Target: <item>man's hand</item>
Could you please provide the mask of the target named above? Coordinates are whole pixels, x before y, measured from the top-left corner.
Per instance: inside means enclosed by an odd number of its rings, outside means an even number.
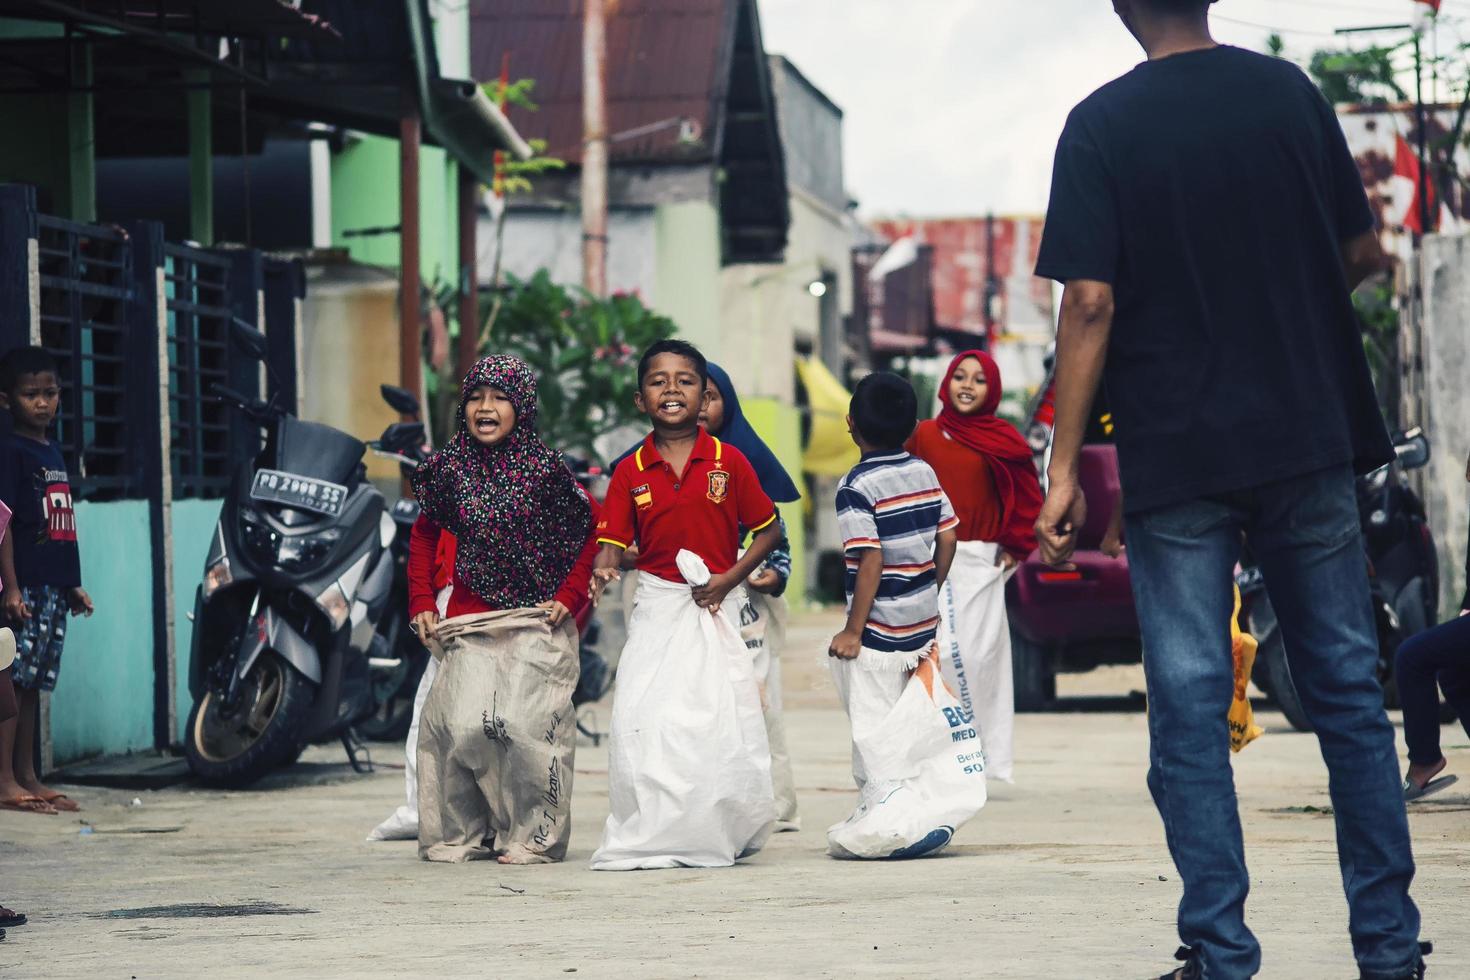
[[[829,645],[829,656],[847,660],[852,660],[857,658],[861,650],[861,634],[849,630],[845,630],[834,636]]]
[[[11,622],[18,625],[31,617],[30,611],[23,599],[22,593],[15,587],[5,588],[3,599],[3,610],[5,618]]]
[[[739,579],[727,572],[720,575],[714,575],[705,585],[692,588],[693,598],[697,605],[713,613],[718,613],[722,602],[733,588],[739,583]]]
[[[437,611],[429,610],[420,613],[413,618],[412,624],[421,643],[427,647],[430,639],[434,634],[440,621]]]
[[[1078,534],[1086,518],[1087,511],[1085,497],[1079,485],[1069,482],[1053,480],[1035,526],[1041,558],[1048,565],[1066,570],[1074,568],[1071,561],[1076,548]]]
[[[548,624],[553,630],[559,627],[569,618],[570,610],[558,600],[553,600],[540,604],[536,607],[546,611]]]
[[[620,567],[624,570],[637,570],[640,554],[639,546],[635,543],[623,551],[620,562]]]
[[[781,581],[780,575],[773,569],[769,567],[762,567],[748,579],[748,586],[755,591],[765,594],[773,594],[779,588]]]
[[[998,550],[995,564],[1002,569],[1002,573],[1007,573],[1019,565],[1020,561],[1016,556],[1002,548]]]
[[[620,579],[620,571],[615,567],[605,568],[595,568],[592,573],[589,584],[589,597],[595,607],[600,601],[601,596],[607,585]]]
[[[70,611],[73,616],[83,616],[90,617],[94,611],[94,604],[87,592],[82,587],[77,587],[70,590],[68,594],[68,603]]]

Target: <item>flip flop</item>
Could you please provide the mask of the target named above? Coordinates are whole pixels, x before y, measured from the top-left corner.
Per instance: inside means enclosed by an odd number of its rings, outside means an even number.
[[[27,924],[28,920],[27,916],[2,907],[0,907],[0,928],[9,928],[23,926]]]
[[[0,801],[0,811],[9,811],[35,813],[45,815],[55,815],[59,812],[45,800],[37,796],[29,795],[22,795]]]
[[[1413,784],[1412,780],[1406,777],[1403,788],[1405,802],[1411,802],[1428,796],[1438,792],[1456,783],[1458,777],[1454,775],[1449,775],[1430,780],[1423,787],[1418,787]]]
[[[56,810],[64,812],[80,812],[80,806],[73,800],[65,794],[60,792],[55,792],[48,796],[42,797],[43,801],[55,808]]]

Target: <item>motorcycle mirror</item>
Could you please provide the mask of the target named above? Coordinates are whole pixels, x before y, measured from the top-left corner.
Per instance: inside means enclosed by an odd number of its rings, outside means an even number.
[[[392,424],[385,429],[379,441],[382,447],[387,450],[396,452],[409,447],[420,445],[423,441],[425,432],[422,422],[400,422]]]
[[[403,415],[418,416],[420,409],[419,401],[414,394],[403,388],[383,383],[380,387],[380,393],[387,404]]]
[[[1415,429],[1410,432],[1405,439],[1396,444],[1395,451],[1399,464],[1406,470],[1413,470],[1426,466],[1430,460],[1431,454],[1430,445],[1427,438],[1421,430]]]
[[[230,338],[240,349],[254,360],[263,362],[267,360],[268,354],[268,342],[264,333],[239,318],[232,318],[230,326]]]

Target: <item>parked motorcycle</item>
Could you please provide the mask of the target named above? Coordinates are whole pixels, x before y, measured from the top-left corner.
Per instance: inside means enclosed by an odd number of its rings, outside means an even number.
[[[239,788],[296,759],[306,744],[340,736],[353,760],[352,728],[374,710],[369,657],[385,653],[385,640],[377,629],[392,601],[395,564],[391,548],[397,530],[381,494],[365,477],[363,441],[332,427],[295,418],[281,407],[216,385],[214,393],[268,433],[263,450],[253,459],[241,462],[234,475],[205,561],[204,577],[196,598],[188,683],[193,701],[184,746],[189,767],[201,780],[213,785]],[[231,329],[231,341],[257,361],[266,361],[266,338],[238,320]]]
[[[427,650],[409,628],[408,603],[408,560],[412,527],[420,514],[419,504],[409,496],[397,500],[389,510],[396,530],[390,548],[394,564],[393,595],[385,614],[376,627],[381,642],[369,657],[374,711],[356,726],[360,735],[367,740],[397,742],[404,740],[411,724],[414,699],[428,660]],[[387,405],[414,421],[394,423],[377,439],[367,444],[375,454],[397,461],[405,481],[430,453],[422,423],[418,421],[420,410],[418,399],[406,389],[384,384],[379,391]]]
[[[1437,623],[1439,588],[1437,550],[1422,502],[1409,485],[1406,472],[1426,466],[1431,455],[1428,441],[1421,429],[1413,428],[1395,440],[1396,461],[1357,479],[1357,497],[1379,645],[1378,674],[1389,709],[1399,707],[1394,672],[1396,650],[1404,640]],[[1291,724],[1301,732],[1314,730],[1297,694],[1279,625],[1261,572],[1247,552],[1237,577],[1243,600],[1242,625],[1260,644],[1252,681],[1279,706]]]

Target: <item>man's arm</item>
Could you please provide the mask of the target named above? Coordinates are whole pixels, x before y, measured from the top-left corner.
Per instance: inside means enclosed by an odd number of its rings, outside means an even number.
[[[595,559],[589,585],[589,597],[595,606],[607,584],[620,578],[620,570],[622,555],[625,549],[618,545],[604,541]]]
[[[1376,231],[1370,230],[1344,243],[1341,248],[1341,255],[1345,274],[1350,292],[1354,290],[1368,278],[1386,267],[1386,261]]]
[[[942,588],[946,581],[957,550],[957,534],[955,530],[951,529],[939,532],[936,539],[935,553],[936,585]]]
[[[776,519],[772,518],[766,527],[755,533],[747,550],[728,571],[720,575],[712,576],[709,582],[692,590],[692,595],[697,605],[717,613],[723,600],[734,587],[744,582],[764,561],[780,541],[780,532]]]
[[[834,638],[829,646],[829,655],[844,659],[856,659],[861,649],[861,638],[870,615],[882,577],[883,565],[883,556],[880,548],[863,548],[861,552],[854,590],[845,629]]]
[[[17,626],[30,616],[22,598],[14,566],[12,537],[8,529],[0,535],[0,583],[3,583],[3,607],[0,607],[0,614]]]
[[[1041,558],[1052,566],[1068,566],[1076,545],[1076,533],[1086,519],[1086,505],[1079,482],[1080,455],[1087,423],[1099,387],[1107,353],[1114,312],[1114,294],[1112,286],[1096,280],[1069,280],[1064,290],[1056,347],[1055,392],[1055,420],[1051,461],[1048,468],[1049,490],[1036,525]]]

